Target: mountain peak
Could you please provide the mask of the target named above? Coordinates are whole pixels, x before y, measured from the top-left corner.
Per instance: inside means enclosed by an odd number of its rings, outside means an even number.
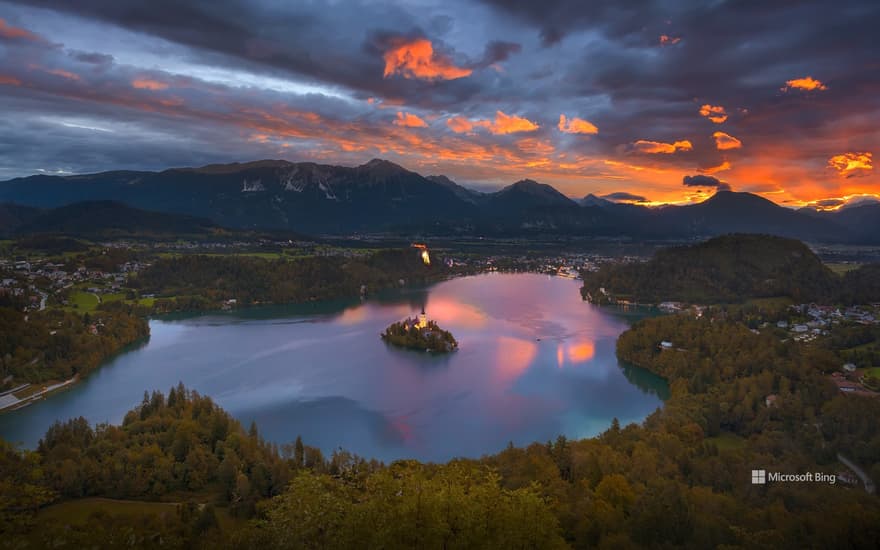
[[[181,171],[187,171],[206,174],[226,174],[239,172],[251,169],[264,168],[282,168],[290,165],[290,161],[275,159],[264,159],[241,163],[237,162],[221,164],[212,164],[199,167],[177,169]]]
[[[717,192],[701,204],[711,205],[728,205],[739,204],[744,205],[748,204],[759,205],[771,205],[779,208],[783,208],[770,200],[755,194],[747,192],[740,192],[723,190]]]
[[[578,201],[582,206],[592,206],[605,207],[610,206],[614,204],[614,202],[604,198],[599,197],[592,193],[590,193]]]
[[[358,169],[374,170],[380,170],[388,172],[392,171],[396,172],[400,171],[407,172],[407,170],[401,166],[386,159],[374,158],[367,162],[357,167]]]
[[[496,195],[503,197],[510,197],[527,195],[530,201],[535,205],[540,205],[544,206],[553,205],[571,205],[576,203],[549,185],[540,183],[530,179],[522,179],[498,191]]]

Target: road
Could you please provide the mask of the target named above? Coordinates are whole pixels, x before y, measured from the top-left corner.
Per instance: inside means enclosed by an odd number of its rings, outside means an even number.
[[[870,494],[875,494],[875,484],[859,466],[839,453],[837,455],[838,460],[855,472],[857,476],[861,479],[866,491]]]

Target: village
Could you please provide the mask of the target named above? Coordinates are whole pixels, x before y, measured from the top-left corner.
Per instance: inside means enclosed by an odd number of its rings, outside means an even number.
[[[774,321],[765,319],[749,330],[756,334],[768,332],[779,337],[781,342],[792,341],[804,344],[830,339],[834,327],[868,327],[880,325],[880,302],[847,307],[813,304],[804,304],[792,305],[773,318],[780,317]],[[871,397],[880,397],[880,365],[866,361],[861,366],[852,361],[842,361],[838,370],[829,374],[830,379],[842,393],[849,395],[859,395]],[[668,301],[658,304],[657,308],[665,313],[685,313],[701,319],[707,310],[707,306]],[[674,342],[664,341],[658,344],[659,349],[666,351],[677,350]],[[772,406],[775,396],[768,396],[768,406]]]

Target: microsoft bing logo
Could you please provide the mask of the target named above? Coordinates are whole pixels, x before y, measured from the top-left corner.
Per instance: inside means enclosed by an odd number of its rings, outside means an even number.
[[[751,470],[751,484],[766,484],[766,470]]]

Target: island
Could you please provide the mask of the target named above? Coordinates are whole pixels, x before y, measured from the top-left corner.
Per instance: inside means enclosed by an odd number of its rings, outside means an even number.
[[[404,348],[444,353],[453,351],[458,348],[458,343],[451,333],[439,327],[435,321],[427,319],[424,307],[418,318],[408,318],[390,325],[381,336],[384,341],[393,345]]]

